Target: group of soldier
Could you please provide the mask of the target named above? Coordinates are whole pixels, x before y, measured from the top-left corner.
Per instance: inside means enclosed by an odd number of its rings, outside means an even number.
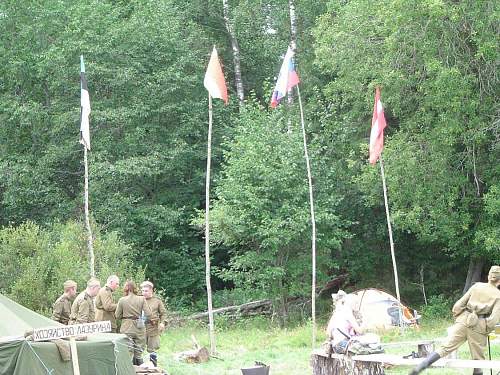
[[[128,336],[131,342],[130,348],[133,353],[133,365],[139,365],[143,364],[142,355],[145,345],[151,361],[157,367],[157,351],[160,346],[160,334],[165,330],[166,309],[161,299],[154,295],[154,285],[149,281],[145,281],[140,285],[141,293],[139,293],[136,284],[130,280],[126,281],[123,289],[124,295],[116,303],[112,295],[119,288],[119,278],[115,275],[110,275],[107,280],[106,285],[102,287],[98,279],[92,278],[87,282],[86,289],[77,295],[77,283],[72,280],[64,282],[64,292],[56,301],[53,306],[52,319],[66,325],[71,324],[89,323],[97,321],[111,321],[112,332],[117,332],[117,320],[121,320],[120,332]]]

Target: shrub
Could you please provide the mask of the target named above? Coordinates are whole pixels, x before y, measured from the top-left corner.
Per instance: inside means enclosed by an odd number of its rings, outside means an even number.
[[[74,222],[63,223],[56,223],[44,229],[33,223],[25,223],[16,228],[10,227],[0,230],[0,290],[8,295],[21,304],[45,315],[49,315],[54,301],[62,292],[63,281],[71,278],[77,282],[79,291],[84,289],[90,274],[85,230],[81,224]],[[104,283],[109,275],[116,274],[122,278],[131,278],[137,281],[144,281],[144,270],[132,263],[133,249],[119,238],[116,233],[100,233],[99,229],[95,229],[94,247],[96,276]]]
[[[449,298],[445,297],[445,296],[441,294],[439,295],[432,296],[429,298],[429,302],[427,306],[422,306],[420,312],[423,318],[431,320],[447,318],[451,318],[451,308],[454,302]]]

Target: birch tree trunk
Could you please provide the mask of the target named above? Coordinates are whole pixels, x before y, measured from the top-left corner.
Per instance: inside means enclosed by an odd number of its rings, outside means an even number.
[[[237,94],[239,101],[240,110],[243,104],[244,100],[244,89],[242,80],[240,60],[240,51],[239,46],[234,28],[234,25],[230,16],[228,0],[222,0],[223,4],[223,10],[225,26],[230,38],[232,50],[234,67],[235,75],[235,81]]]
[[[289,0],[289,5],[290,27],[291,32],[290,37],[290,46],[294,55],[295,56],[297,45],[297,24],[295,8],[294,0]],[[293,103],[293,94],[292,90],[289,90],[288,95],[288,103],[291,104]]]
[[[294,0],[289,0],[289,13],[290,17],[291,35],[291,40],[290,45],[294,54],[295,54],[297,46],[297,22],[295,8]]]

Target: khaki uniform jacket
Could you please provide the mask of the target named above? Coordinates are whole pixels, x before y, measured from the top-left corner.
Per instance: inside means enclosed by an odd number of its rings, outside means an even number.
[[[53,305],[53,312],[51,318],[53,320],[61,323],[67,325],[70,319],[71,309],[73,300],[64,294],[62,294],[55,302]]]
[[[150,336],[159,335],[159,331],[158,327],[159,323],[164,323],[166,318],[166,309],[161,299],[155,296],[151,296],[153,297],[146,299],[146,302],[149,306],[152,312],[152,316],[150,320],[147,321],[146,326],[147,335]]]
[[[137,320],[140,318],[143,311],[146,319],[151,319],[152,313],[143,296],[138,296],[130,292],[130,294],[119,299],[116,309],[115,314],[116,319],[121,319],[122,323],[120,329],[120,333],[140,336],[138,335],[144,336],[145,332],[145,328],[137,328]]]
[[[114,331],[117,326],[116,323],[115,312],[117,305],[113,300],[112,293],[112,289],[107,286],[100,289],[95,299],[95,304],[96,310],[95,321],[111,321],[111,325]]]
[[[72,305],[71,310],[70,320],[69,324],[73,324],[88,323],[95,321],[95,310],[94,305],[93,298],[84,291],[77,296]]]
[[[477,326],[472,329],[480,333],[487,334],[493,331],[496,325],[500,320],[500,291],[492,283],[475,283],[455,304],[452,310],[457,322],[465,324],[469,313],[474,312],[481,318],[478,321]]]

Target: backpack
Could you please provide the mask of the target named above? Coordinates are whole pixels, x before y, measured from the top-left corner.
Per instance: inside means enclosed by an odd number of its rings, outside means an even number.
[[[383,353],[384,351],[380,343],[378,336],[371,334],[370,334],[357,337],[356,336],[349,339],[345,339],[341,341],[334,346],[332,348],[335,353],[342,354],[350,354],[359,355],[374,354]]]

